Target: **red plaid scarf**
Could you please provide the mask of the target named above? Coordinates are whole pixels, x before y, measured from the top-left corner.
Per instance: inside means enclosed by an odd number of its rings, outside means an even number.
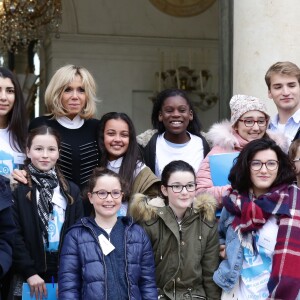
[[[277,300],[281,299],[288,300],[295,300],[300,292],[300,273],[299,269],[300,263],[300,190],[294,185],[283,185],[271,189],[267,194],[263,195],[256,199],[246,194],[239,195],[236,191],[230,189],[223,200],[225,208],[235,216],[233,226],[241,234],[239,235],[242,239],[249,233],[262,227],[263,225],[271,215],[277,215],[279,218],[279,226],[274,254],[273,256],[272,269],[268,284],[268,288],[270,293],[268,299],[273,300]]]
[[[280,187],[274,188],[267,193],[256,198],[252,193],[244,193],[240,194],[237,190],[228,189],[227,193],[223,198],[223,203],[225,207],[231,214],[235,215],[232,225],[234,229],[238,233],[242,246],[248,248],[253,252],[253,245],[254,247],[252,231],[256,231],[264,225],[271,215],[275,215],[279,216],[283,215],[290,216],[288,194],[285,185]]]

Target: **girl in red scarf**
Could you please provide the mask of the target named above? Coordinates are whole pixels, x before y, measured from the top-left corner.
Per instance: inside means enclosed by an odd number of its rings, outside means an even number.
[[[229,178],[232,188],[228,190],[223,199],[224,206],[219,223],[220,242],[226,246],[226,255],[214,275],[214,280],[223,290],[222,299],[259,299],[274,299],[295,300],[300,292],[300,273],[298,269],[300,264],[300,244],[299,240],[300,232],[300,192],[293,183],[295,174],[293,167],[287,156],[273,140],[267,139],[259,139],[249,143],[241,152],[229,174]]]

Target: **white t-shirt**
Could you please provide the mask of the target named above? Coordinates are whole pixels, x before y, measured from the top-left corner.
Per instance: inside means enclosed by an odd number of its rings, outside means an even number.
[[[203,143],[201,138],[195,135],[189,133],[191,139],[187,143],[183,144],[176,144],[169,142],[164,138],[164,134],[157,136],[156,150],[155,175],[160,178],[162,171],[166,165],[172,161],[177,160],[182,160],[190,164],[194,168],[195,172],[197,172],[201,163],[203,159]]]
[[[266,300],[269,294],[267,286],[272,268],[272,263],[273,255],[277,238],[278,228],[277,222],[275,217],[271,217],[261,229],[257,231],[255,238],[256,246],[258,251],[257,255],[253,254],[246,248],[243,249],[244,259],[239,284],[239,294],[238,299],[249,300]]]
[[[10,142],[11,136],[9,132],[6,127],[6,129],[0,129],[0,175],[7,176],[11,174],[14,169],[19,168],[19,165],[23,164],[26,157],[24,153],[16,152],[18,151],[13,150],[10,144]]]

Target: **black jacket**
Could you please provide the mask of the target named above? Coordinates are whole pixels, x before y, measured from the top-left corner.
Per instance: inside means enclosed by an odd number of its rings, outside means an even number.
[[[151,138],[147,145],[143,148],[143,154],[145,162],[145,163],[152,171],[155,175],[155,169],[156,149],[156,142],[159,135],[157,131]],[[206,140],[202,135],[197,135],[202,139],[203,147],[203,157],[205,157],[208,153],[210,150],[210,148]]]
[[[40,230],[39,219],[37,208],[36,193],[36,184],[30,189],[29,185],[20,184],[13,193],[13,197],[15,202],[13,206],[13,214],[17,229],[13,254],[13,260],[14,272],[22,275],[26,279],[35,274],[45,273],[46,269],[46,258],[41,229]],[[83,216],[83,212],[82,201],[79,188],[73,182],[69,182],[69,194],[73,197],[74,201],[73,205],[68,204],[66,208],[65,217],[65,221],[61,232],[60,247],[61,247],[64,236],[67,229]],[[31,189],[31,201],[26,196]]]
[[[9,269],[11,265],[12,261],[12,251],[13,243],[15,232],[15,225],[12,216],[12,206],[13,204],[11,190],[9,184],[9,180],[6,178],[0,175],[0,277],[1,279]]]

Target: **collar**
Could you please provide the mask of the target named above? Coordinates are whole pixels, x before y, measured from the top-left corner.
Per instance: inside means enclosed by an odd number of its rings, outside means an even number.
[[[65,211],[67,206],[67,202],[66,198],[64,198],[60,190],[60,188],[58,185],[54,190],[54,192],[52,200],[53,203],[62,208],[63,208]]]
[[[3,132],[8,132],[8,127],[4,128],[0,128],[0,131]]]
[[[289,118],[293,118],[296,123],[299,123],[300,121],[300,109],[299,109]]]
[[[107,168],[111,170],[117,172],[114,170],[118,170],[118,172],[120,168],[122,163],[123,157],[121,157],[117,159],[112,161],[108,161],[107,166]]]
[[[81,127],[84,123],[84,120],[78,115],[72,120],[65,116],[56,118],[57,122],[63,126],[69,129],[77,129]]]
[[[300,123],[300,109],[299,109],[288,119],[287,123],[290,121],[288,120],[294,119],[292,120],[296,123]],[[272,119],[271,117],[271,122],[270,122],[273,126],[277,128],[278,126],[279,118],[279,114],[276,114]]]

